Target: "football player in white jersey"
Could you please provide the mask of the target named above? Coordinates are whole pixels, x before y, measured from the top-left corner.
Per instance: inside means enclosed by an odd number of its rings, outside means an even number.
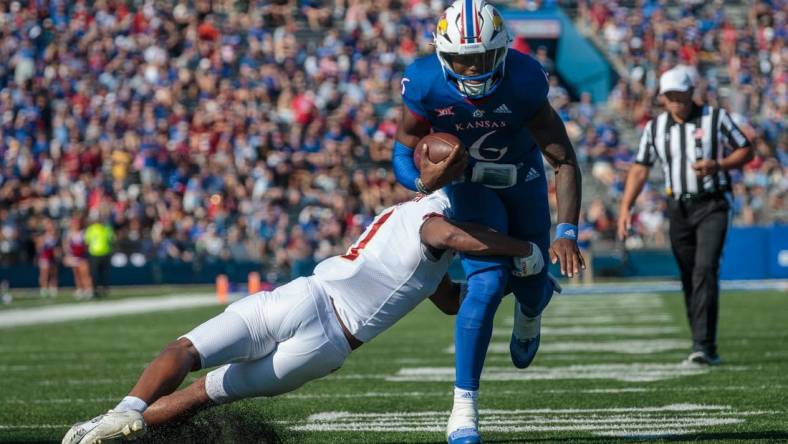
[[[74,425],[64,437],[63,443],[91,443],[142,434],[148,427],[162,424],[209,406],[249,397],[274,396],[288,392],[338,369],[351,351],[383,332],[428,297],[446,314],[457,314],[461,286],[450,281],[447,272],[453,252],[513,257],[515,274],[524,276],[539,273],[545,265],[539,249],[532,243],[505,236],[483,226],[450,221],[450,202],[444,192],[436,192],[387,209],[380,214],[344,255],[330,258],[319,264],[312,276],[295,280],[272,291],[253,294],[230,305],[224,312],[202,324],[170,344],[147,367],[129,394],[112,410],[89,421]],[[189,372],[218,366],[183,390],[175,391]]]

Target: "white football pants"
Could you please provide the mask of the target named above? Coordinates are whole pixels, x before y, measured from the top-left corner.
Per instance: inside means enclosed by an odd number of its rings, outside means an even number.
[[[203,368],[224,365],[206,374],[206,392],[212,401],[222,403],[249,397],[278,395],[294,390],[309,381],[323,377],[339,368],[351,351],[330,300],[316,277],[297,279],[271,292],[262,292],[248,296],[228,306],[224,312],[200,325],[182,337],[189,339],[199,353]]]

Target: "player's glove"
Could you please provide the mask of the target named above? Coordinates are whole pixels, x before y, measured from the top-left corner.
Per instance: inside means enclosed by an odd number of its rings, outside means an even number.
[[[513,257],[513,263],[514,267],[512,271],[512,275],[519,277],[525,277],[537,274],[541,272],[545,265],[543,256],[538,246],[532,242],[528,242],[532,245],[532,252],[529,256],[521,257]]]

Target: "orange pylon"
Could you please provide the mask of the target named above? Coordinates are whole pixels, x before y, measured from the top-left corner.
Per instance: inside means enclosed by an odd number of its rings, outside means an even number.
[[[261,289],[261,278],[259,273],[253,271],[248,274],[248,294],[253,294],[258,293]]]
[[[216,277],[216,293],[217,299],[221,304],[225,304],[228,302],[229,288],[229,280],[227,275],[221,274]]]

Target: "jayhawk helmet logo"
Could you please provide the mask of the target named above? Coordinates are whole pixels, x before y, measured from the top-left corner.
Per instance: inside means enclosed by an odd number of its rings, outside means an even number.
[[[499,32],[502,30],[503,26],[503,20],[497,10],[493,10],[493,27],[494,31]]]
[[[448,22],[447,22],[445,14],[439,19],[437,26],[437,34],[442,35],[446,34],[448,27]]]

